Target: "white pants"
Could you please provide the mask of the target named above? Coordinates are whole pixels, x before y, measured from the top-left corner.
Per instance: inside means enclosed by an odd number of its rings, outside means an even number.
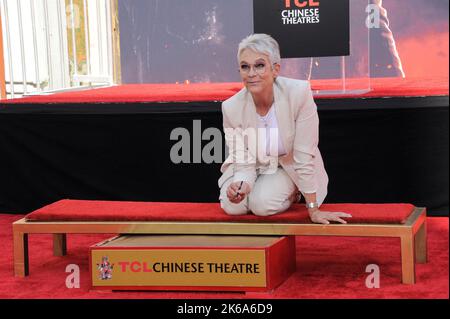
[[[275,173],[271,174],[259,174],[252,190],[240,203],[236,204],[229,201],[226,193],[229,186],[233,182],[233,177],[231,177],[224,182],[221,188],[220,197],[219,197],[222,209],[229,215],[240,215],[247,214],[249,211],[258,216],[269,216],[286,210],[291,206],[293,199],[296,201],[297,197],[291,195],[298,189],[284,169],[279,167]]]

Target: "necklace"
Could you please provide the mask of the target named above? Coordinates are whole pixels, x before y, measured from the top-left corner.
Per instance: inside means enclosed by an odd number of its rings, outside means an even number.
[[[264,126],[266,127],[268,126],[268,122],[272,111],[272,107],[267,114],[263,116],[262,116],[258,114],[259,119],[263,122]]]

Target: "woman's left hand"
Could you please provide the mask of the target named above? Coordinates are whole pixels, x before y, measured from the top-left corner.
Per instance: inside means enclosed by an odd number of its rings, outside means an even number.
[[[351,218],[352,216],[353,215],[347,213],[341,212],[333,212],[321,211],[317,209],[313,211],[309,211],[310,218],[312,222],[316,223],[325,224],[330,224],[330,221],[333,221],[345,224],[348,222],[342,219],[343,218]]]

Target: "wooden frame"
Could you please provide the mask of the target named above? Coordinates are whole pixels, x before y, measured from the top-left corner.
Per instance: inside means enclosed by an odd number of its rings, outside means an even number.
[[[24,218],[13,223],[14,257],[14,272],[15,276],[23,277],[29,275],[28,244],[28,234],[53,234],[54,256],[64,256],[66,252],[66,234],[70,233],[83,234],[109,234],[113,233],[128,234],[210,234],[233,235],[286,235],[319,236],[345,236],[368,237],[399,237],[401,242],[402,283],[407,284],[415,284],[415,263],[427,263],[426,222],[426,209],[416,207],[404,224],[331,224],[327,225],[317,224],[286,224],[252,223],[198,222],[145,222],[131,221],[103,222],[99,221],[85,222],[28,221]]]

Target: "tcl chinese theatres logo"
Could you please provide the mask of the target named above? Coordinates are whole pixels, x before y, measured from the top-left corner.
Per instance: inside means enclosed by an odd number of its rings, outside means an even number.
[[[287,8],[291,8],[292,4],[293,3],[296,7],[300,8],[311,7],[319,7],[320,5],[320,1],[314,0],[285,0],[285,7]]]
[[[285,4],[286,8],[281,11],[281,20],[283,25],[309,24],[316,24],[320,23],[320,2],[316,0],[285,0]]]

